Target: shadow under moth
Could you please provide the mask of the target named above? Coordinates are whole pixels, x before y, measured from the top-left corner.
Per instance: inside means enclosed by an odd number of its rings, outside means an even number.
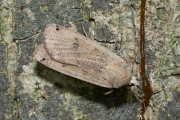
[[[132,78],[132,76],[131,67],[119,56],[102,46],[97,42],[90,39],[76,32],[74,32],[67,28],[54,24],[47,24],[43,36],[43,43],[37,47],[35,51],[34,52],[35,59],[46,66],[52,69],[62,73],[79,79],[96,85],[108,88],[118,88],[129,83]]]

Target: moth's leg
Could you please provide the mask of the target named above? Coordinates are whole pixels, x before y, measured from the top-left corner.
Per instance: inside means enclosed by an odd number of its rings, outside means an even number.
[[[119,51],[121,50],[117,50],[117,55],[121,56],[124,60],[124,57],[122,53]]]
[[[115,50],[118,51],[119,51],[120,48],[117,43],[117,40],[115,38]]]
[[[112,89],[110,89],[110,91],[104,93],[104,95],[108,95],[112,93],[113,92],[115,91]]]

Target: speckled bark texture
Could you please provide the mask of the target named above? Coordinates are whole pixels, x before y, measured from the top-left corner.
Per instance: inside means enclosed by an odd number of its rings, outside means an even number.
[[[139,35],[140,0],[0,0],[0,23],[1,27],[0,48],[0,120],[98,120],[132,120],[139,119],[139,112],[141,104],[137,97],[139,95],[130,88],[126,86],[114,90],[111,94],[103,95],[111,90],[96,86],[57,72],[37,62],[33,57],[33,53],[37,45],[41,44],[43,40],[42,34],[46,25],[50,23],[55,23],[69,28],[82,34],[87,33],[90,38],[97,41],[102,45],[108,48],[114,52],[120,52],[129,65],[132,65],[133,74],[140,82],[139,73],[139,65],[140,61],[139,44],[140,40]],[[150,105],[147,109],[145,116],[146,119],[155,120],[178,120],[180,117],[180,34],[180,4],[178,0],[147,0],[146,5],[146,20],[145,24],[146,38],[146,45],[145,50],[146,56],[147,74],[154,91],[154,93],[150,101]],[[85,32],[83,30],[84,26]]]

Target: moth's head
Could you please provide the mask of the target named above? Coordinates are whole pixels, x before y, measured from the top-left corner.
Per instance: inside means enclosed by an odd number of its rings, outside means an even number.
[[[114,88],[118,88],[129,83],[129,82],[132,78],[132,74],[131,69],[125,62],[112,62],[112,63],[106,66],[106,68],[108,80],[109,83],[112,84],[113,89]]]

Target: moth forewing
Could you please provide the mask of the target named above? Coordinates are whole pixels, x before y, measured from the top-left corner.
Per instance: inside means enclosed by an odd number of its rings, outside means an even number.
[[[130,81],[132,77],[131,72],[131,68],[129,67],[128,66],[124,60],[112,52],[103,47],[96,42],[78,33],[72,31],[66,28],[59,25],[53,24],[48,24],[45,29],[44,34],[44,39],[43,44],[39,45],[36,49],[34,53],[35,59],[48,67],[49,67],[57,71],[62,73],[82,80],[99,86],[110,88],[118,88],[126,84]]]

